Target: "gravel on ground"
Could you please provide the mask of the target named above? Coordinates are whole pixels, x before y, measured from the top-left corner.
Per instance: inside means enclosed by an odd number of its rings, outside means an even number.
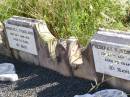
[[[16,71],[19,77],[19,80],[16,82],[0,82],[0,97],[74,97],[74,95],[80,94],[84,94],[88,92],[92,87],[92,82],[94,85],[94,82],[92,81],[81,79],[73,77],[65,77],[59,74],[54,71],[49,70],[39,66],[35,66],[32,64],[28,64],[12,59],[2,56],[0,56],[0,63],[8,63],[6,62],[12,63],[15,65]],[[100,89],[96,89],[96,91],[107,88],[109,87],[104,87],[107,85],[103,85],[98,88]]]

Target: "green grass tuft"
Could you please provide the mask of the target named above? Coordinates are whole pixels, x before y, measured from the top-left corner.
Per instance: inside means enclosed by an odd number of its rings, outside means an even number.
[[[4,1],[0,3],[0,20],[2,21],[14,15],[18,15],[22,16],[35,18],[40,19],[44,19],[47,23],[50,30],[57,38],[67,38],[71,36],[76,36],[80,41],[83,45],[86,45],[93,34],[97,31],[99,27],[102,27],[114,29],[121,29],[121,30],[126,28],[122,22],[127,13],[126,14],[126,10],[123,5],[120,4],[118,0],[4,0]]]

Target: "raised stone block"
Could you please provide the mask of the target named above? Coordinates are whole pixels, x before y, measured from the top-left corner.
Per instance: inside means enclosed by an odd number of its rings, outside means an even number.
[[[4,40],[3,41],[5,45],[5,46],[10,52],[10,54],[12,57],[25,62],[32,63],[36,65],[39,65],[43,67],[51,69],[60,73],[67,76],[71,75],[70,71],[68,68],[68,63],[65,58],[61,59],[65,61],[59,62],[57,60],[57,49],[60,49],[60,47],[58,47],[58,40],[53,36],[49,30],[45,21],[29,18],[21,17],[17,16],[13,16],[4,22],[4,26],[5,28],[4,32],[2,36]],[[59,50],[58,52],[60,53]]]
[[[36,32],[34,28],[37,24],[41,23],[43,22],[34,19],[21,17],[15,16],[14,16],[10,18],[4,22],[5,30],[5,34],[6,40],[3,42],[7,41],[6,45],[8,46],[11,51],[11,55],[12,54],[14,58],[19,59],[22,61],[28,62],[32,62],[31,63],[39,65],[38,56],[37,58],[38,52],[38,51],[36,43],[37,42],[36,40],[36,36],[37,36]]]
[[[0,81],[17,81],[18,79],[18,75],[16,73],[14,65],[10,63],[1,63],[0,66]]]
[[[95,69],[98,74],[107,75],[110,77],[106,77],[106,75],[104,81],[105,80],[110,79],[109,81],[112,85],[121,89],[130,90],[130,56],[130,33],[122,33],[119,31],[101,30],[96,33],[91,41],[91,44],[93,53],[94,63]],[[98,79],[102,79],[101,77]]]

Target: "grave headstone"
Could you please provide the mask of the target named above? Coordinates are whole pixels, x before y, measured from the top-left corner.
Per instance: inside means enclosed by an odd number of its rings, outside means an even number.
[[[37,48],[36,49],[35,35],[36,31],[35,33],[34,30],[33,26],[37,25],[35,24],[37,23],[41,23],[35,20],[31,20],[23,18],[15,17],[13,17],[9,19],[10,20],[5,21],[5,25],[6,33],[8,39],[9,45],[11,48],[19,50],[25,52],[36,55],[38,55]]]
[[[110,75],[113,76],[128,80],[130,80],[130,49],[130,32],[129,34],[125,34],[113,32],[98,31],[96,35],[95,35],[91,41],[93,51],[95,66],[97,72]]]
[[[130,87],[125,87],[130,81],[130,33],[125,32],[125,33],[118,31],[113,31],[101,30],[96,33],[91,41],[91,43],[93,54],[94,61],[96,72],[104,75],[109,75],[109,76],[114,78],[109,81],[110,83],[111,81],[114,85],[114,86],[125,89],[130,90]],[[121,84],[116,84],[119,83]],[[124,83],[121,83],[122,82]]]
[[[9,20],[4,21],[4,27],[5,27],[3,35],[2,34],[3,41],[6,47],[10,53],[9,53],[12,57],[22,61],[25,62],[31,63],[37,65],[39,65],[43,67],[51,69],[60,73],[67,76],[70,75],[70,70],[68,70],[68,63],[67,65],[65,60],[64,62],[65,57],[61,59],[64,61],[58,62],[57,61],[57,52],[56,48],[58,48],[58,40],[53,36],[49,30],[45,22],[46,21],[29,18],[27,18],[18,16],[14,16],[8,19]]]

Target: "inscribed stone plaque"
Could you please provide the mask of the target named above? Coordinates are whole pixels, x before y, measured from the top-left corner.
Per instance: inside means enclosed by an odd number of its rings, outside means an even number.
[[[12,19],[12,22],[14,24],[9,23],[8,21],[11,21],[11,19],[9,20],[8,20],[5,24],[6,34],[8,39],[9,45],[10,47],[21,51],[27,52],[31,54],[37,55],[37,52],[35,40],[33,27],[29,26],[27,26],[27,22],[28,24],[29,22],[24,21],[26,20],[18,20],[17,18],[17,22],[15,19]],[[25,24],[26,26],[21,26]],[[19,23],[20,25],[17,24]],[[31,24],[31,22],[29,23]]]
[[[91,41],[92,48],[93,52],[94,59],[96,71],[97,72],[109,75],[120,78],[128,80],[130,80],[130,33],[118,33],[116,32],[98,31]]]

